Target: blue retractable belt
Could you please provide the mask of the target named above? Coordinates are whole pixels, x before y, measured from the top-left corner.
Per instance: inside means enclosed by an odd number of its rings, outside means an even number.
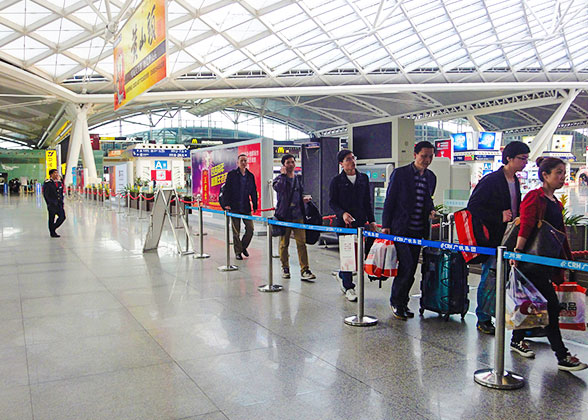
[[[458,252],[465,252],[488,255],[492,256],[496,255],[496,249],[492,248],[458,244],[420,239],[410,238],[393,235],[389,235],[381,233],[369,231],[364,231],[364,236],[389,240],[400,243],[403,243],[411,245],[417,245],[443,249]]]
[[[306,224],[301,224],[276,220],[272,219],[268,219],[269,224],[281,226],[290,228],[294,228],[310,230],[326,232],[338,233],[343,234],[356,234],[358,229],[336,227],[322,226]]]
[[[253,216],[242,214],[234,213],[230,213],[229,211],[228,216],[243,219],[257,221],[261,222],[266,223],[268,219],[263,217],[257,216]]]
[[[588,263],[584,262],[567,260],[545,257],[538,256],[527,254],[523,254],[511,252],[504,252],[504,259],[512,259],[518,261],[531,263],[550,266],[554,267],[567,269],[579,271],[588,272]]]

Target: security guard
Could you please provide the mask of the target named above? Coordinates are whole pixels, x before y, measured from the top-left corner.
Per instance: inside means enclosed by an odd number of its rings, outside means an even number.
[[[57,169],[51,169],[49,172],[50,179],[46,180],[43,187],[43,195],[46,202],[49,215],[49,219],[48,224],[51,237],[56,238],[61,237],[56,233],[56,229],[62,225],[66,218],[64,210],[63,193],[63,183],[62,183]],[[55,216],[58,216],[57,220],[55,220]]]

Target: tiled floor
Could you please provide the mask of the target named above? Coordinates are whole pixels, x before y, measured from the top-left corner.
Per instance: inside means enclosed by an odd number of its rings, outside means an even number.
[[[311,268],[318,276],[316,284],[300,283],[294,243],[291,248],[292,280],[280,280],[278,259],[274,260],[275,281],[284,284],[284,291],[273,294],[258,293],[256,286],[267,283],[264,237],[256,237],[250,249],[251,258],[238,262],[239,271],[222,273],[215,268],[225,263],[223,231],[209,223],[204,246],[213,257],[205,261],[177,255],[170,232],[165,233],[157,253],[141,254],[148,219],[138,220],[135,210],[128,216],[87,203],[72,200],[66,205],[67,221],[60,231],[61,239],[48,238],[45,206],[35,197],[0,198],[0,419],[26,420],[147,419],[251,420],[256,419],[573,419],[588,418],[588,372],[573,374],[558,372],[552,352],[544,339],[535,339],[536,360],[528,360],[506,353],[506,366],[527,378],[525,388],[514,391],[495,391],[473,383],[473,372],[492,363],[494,339],[477,333],[474,314],[469,313],[463,323],[457,315],[447,323],[431,312],[405,323],[391,319],[388,303],[390,281],[380,290],[375,282],[366,286],[366,313],[379,317],[379,325],[369,328],[347,327],[341,320],[356,311],[356,304],[345,301],[330,273],[338,263],[336,250],[310,247]],[[564,334],[572,352],[588,360],[586,333]],[[470,275],[470,284],[475,285],[479,276]],[[418,297],[409,306],[418,311]],[[413,294],[418,293],[418,278]]]

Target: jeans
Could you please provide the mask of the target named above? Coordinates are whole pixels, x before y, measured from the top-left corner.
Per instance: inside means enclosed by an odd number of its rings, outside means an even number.
[[[52,207],[48,207],[48,211],[49,215],[48,224],[50,234],[56,234],[56,229],[60,227],[64,222],[66,218],[65,213],[63,207],[56,207],[50,206]],[[56,221],[55,219],[56,215],[58,217]]]
[[[552,270],[544,266],[545,270],[541,272],[535,271],[533,276],[529,276],[529,280],[544,297],[547,301],[549,324],[545,329],[546,335],[553,351],[559,360],[566,357],[568,351],[563,342],[559,325],[559,314],[561,309],[559,301],[550,279]],[[512,342],[521,342],[525,337],[525,330],[513,330]]]
[[[421,249],[421,246],[415,245],[411,245],[395,242],[398,261],[398,273],[392,284],[390,300],[391,305],[398,308],[406,308],[410,299],[409,294],[415,280],[414,276],[418,265],[418,261]],[[410,232],[405,236],[412,238],[421,238],[421,233]]]
[[[298,256],[301,272],[302,273],[309,269],[309,265],[306,244],[306,235],[304,229],[295,229],[284,227],[285,234],[280,237],[279,253],[281,264],[283,268],[289,268],[289,256],[288,249],[290,241],[291,232],[293,232],[297,247]],[[304,219],[298,219],[291,222],[302,224],[304,223]]]
[[[243,252],[249,245],[253,236],[254,229],[253,220],[248,220],[242,219],[235,217],[231,217],[232,221],[233,237],[233,242],[235,254],[237,255]],[[245,227],[245,234],[241,240],[240,235],[241,220],[243,220]]]
[[[478,287],[477,294],[477,302],[476,315],[478,319],[478,323],[486,322],[491,320],[491,315],[483,312],[480,307],[481,303],[484,302],[487,297],[485,296],[486,286],[486,282],[489,275],[490,269],[496,269],[496,257],[490,257],[482,264],[482,268],[481,279]]]

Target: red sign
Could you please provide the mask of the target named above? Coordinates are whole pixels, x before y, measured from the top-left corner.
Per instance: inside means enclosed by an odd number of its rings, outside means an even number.
[[[435,156],[438,157],[446,157],[450,159],[451,159],[452,148],[451,145],[451,141],[450,139],[446,139],[444,140],[435,140]]]
[[[172,177],[171,170],[151,170],[151,180],[160,181],[171,181]]]
[[[89,134],[90,138],[92,147],[92,150],[100,150],[100,138],[99,134]]]

